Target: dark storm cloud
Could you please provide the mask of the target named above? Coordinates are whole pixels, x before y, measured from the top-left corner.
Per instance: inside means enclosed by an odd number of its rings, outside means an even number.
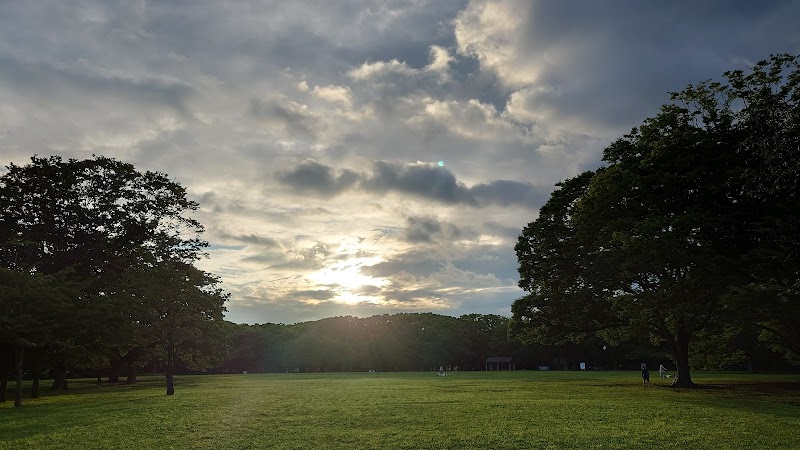
[[[461,183],[457,182],[456,177],[448,170],[428,164],[406,164],[383,161],[375,161],[374,166],[374,172],[361,184],[365,190],[378,193],[399,192],[436,200],[447,203],[464,203],[477,206],[475,199],[471,196],[468,189]]]
[[[371,266],[361,267],[360,272],[366,275],[378,278],[384,278],[393,276],[402,273],[407,273],[414,276],[426,276],[436,272],[440,269],[443,264],[441,259],[431,254],[431,252],[421,249],[418,251],[412,251],[395,257]]]
[[[411,216],[406,218],[406,226],[403,237],[406,242],[413,243],[429,243],[439,239],[456,239],[462,235],[462,231],[456,226],[452,224],[444,224],[434,217],[430,216]]]
[[[306,193],[310,192],[325,197],[335,196],[349,190],[358,189],[376,194],[383,195],[394,192],[452,204],[460,203],[475,207],[492,204],[505,206],[514,205],[536,208],[542,205],[548,197],[549,190],[540,189],[529,183],[506,180],[498,180],[469,187],[458,181],[453,173],[446,169],[432,164],[420,163],[407,164],[384,161],[374,161],[372,172],[356,172],[349,169],[338,171],[332,167],[313,160],[306,160],[293,169],[276,174],[278,179],[296,191]],[[435,227],[435,224],[418,223],[415,230],[407,232],[407,239],[426,239],[423,235],[437,230],[426,230],[424,226]]]
[[[427,242],[432,242],[432,236],[440,233],[442,228],[438,220],[431,217],[408,217],[406,221],[407,225],[404,235],[404,239],[408,242],[414,243]]]
[[[306,160],[301,163],[295,168],[289,171],[277,174],[279,180],[293,188],[294,190],[302,192],[311,192],[323,197],[327,197],[336,195],[354,186],[358,180],[359,175],[351,170],[346,169],[337,174],[332,167],[317,162],[313,160]]]
[[[378,193],[392,191],[406,193],[447,203],[461,203],[476,207],[491,204],[507,206],[516,205],[537,208],[548,198],[549,192],[538,188],[529,183],[506,180],[496,180],[486,184],[480,184],[469,187],[458,181],[448,169],[429,164],[405,164],[376,161],[375,171],[362,185],[366,190]]]

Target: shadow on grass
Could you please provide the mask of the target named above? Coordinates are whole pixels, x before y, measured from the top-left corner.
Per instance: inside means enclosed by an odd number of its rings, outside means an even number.
[[[102,395],[114,392],[128,392],[154,390],[152,397],[166,395],[166,382],[163,377],[153,376],[144,377],[133,384],[128,384],[124,382],[114,383],[103,382],[102,386],[96,386],[96,379],[68,379],[68,390],[49,390],[53,380],[42,380],[38,398],[31,398],[31,380],[23,381],[23,392],[22,399],[24,408],[51,404],[42,400],[64,396],[81,396]],[[190,378],[176,377],[175,385],[176,395],[181,389],[195,387],[203,383],[196,378]],[[15,386],[10,383],[6,395],[7,403],[1,405],[9,404],[13,405]]]
[[[35,440],[42,436],[68,431],[101,429],[111,423],[120,423],[142,411],[147,411],[153,418],[171,414],[185,407],[187,396],[182,396],[182,391],[189,392],[189,388],[202,384],[202,380],[176,378],[176,392],[174,397],[167,397],[166,392],[166,381],[158,377],[149,377],[134,384],[117,383],[105,384],[101,387],[95,386],[96,380],[82,379],[71,379],[68,391],[43,391],[38,399],[24,398],[22,408],[13,408],[13,402],[0,406],[0,424],[2,424],[0,435],[18,436]],[[26,387],[26,394],[30,395],[30,382]],[[42,422],[39,417],[48,417],[47,422]],[[0,437],[0,448],[4,448],[2,439]]]
[[[718,384],[709,386],[709,389],[716,389],[725,391],[733,394],[738,397],[744,397],[756,399],[761,399],[785,403],[800,407],[800,382],[774,382],[768,383],[760,382],[758,383],[740,383]]]
[[[681,396],[675,400],[698,406],[716,408],[734,409],[738,412],[746,411],[756,414],[795,418],[800,417],[800,382],[745,383],[725,383],[699,384],[692,388],[686,388],[665,386],[664,388],[674,392]]]
[[[654,382],[651,386],[643,387],[640,378],[637,383],[632,378],[630,382],[623,382],[619,381],[592,383],[592,386],[622,389],[641,389],[643,393],[652,390],[667,395],[677,402],[704,407],[733,409],[760,414],[796,418],[800,417],[800,381],[752,381],[716,380],[709,382],[700,382],[691,388],[680,387]]]

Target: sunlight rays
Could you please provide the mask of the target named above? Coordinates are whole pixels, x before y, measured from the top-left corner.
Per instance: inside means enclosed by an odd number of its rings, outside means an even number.
[[[334,262],[320,270],[309,275],[310,280],[320,286],[334,287],[337,293],[333,298],[334,301],[347,304],[353,304],[365,302],[372,303],[380,303],[383,298],[373,294],[387,284],[388,280],[365,275],[361,271],[362,267],[374,265],[384,260],[380,257],[364,257],[357,256],[343,260]],[[345,256],[351,253],[355,247],[342,245],[338,251]],[[354,254],[359,254],[358,250]]]

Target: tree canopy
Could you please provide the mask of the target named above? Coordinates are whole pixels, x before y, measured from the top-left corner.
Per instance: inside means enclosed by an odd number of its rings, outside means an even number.
[[[218,280],[192,267],[207,244],[199,238],[204,227],[190,216],[199,205],[187,198],[185,189],[162,173],[137,171],[131,164],[100,156],[82,160],[34,156],[28,165],[10,164],[0,179],[0,268],[2,272],[1,309],[6,313],[0,323],[0,342],[20,361],[26,348],[46,349],[56,374],[54,388],[66,388],[66,372],[69,366],[104,366],[106,361],[128,360],[129,365],[163,341],[141,327],[157,304],[152,302],[144,307],[123,292],[130,287],[131,274],[139,275],[139,285],[145,285],[172,268],[180,267],[189,284],[167,283],[160,285],[159,300],[184,305],[184,318],[194,317],[188,310],[197,307],[208,321],[222,321],[223,304],[227,296],[214,287]],[[188,333],[206,323],[188,321],[171,323],[172,335]],[[34,397],[40,371],[37,365],[34,369]],[[28,302],[35,288],[48,294],[38,294]],[[170,319],[181,315],[172,310]]]
[[[579,340],[597,333],[612,342],[618,334],[646,330],[656,342],[667,343],[678,368],[678,385],[692,386],[689,370],[690,343],[701,332],[723,320],[732,322],[756,319],[764,337],[791,354],[798,340],[787,331],[798,328],[797,300],[798,276],[798,164],[800,77],[797,56],[779,55],[755,65],[750,72],[726,72],[727,84],[709,80],[672,95],[673,102],[604,150],[602,168],[561,183],[535,221],[524,229],[515,248],[520,262],[520,286],[530,294],[514,303],[512,329],[524,338],[546,342],[561,339]]]

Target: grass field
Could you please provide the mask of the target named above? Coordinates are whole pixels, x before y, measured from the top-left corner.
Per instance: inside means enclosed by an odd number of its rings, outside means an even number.
[[[137,386],[113,385],[94,387],[94,380],[72,380],[70,392],[25,401],[23,408],[13,409],[13,401],[0,404],[0,449],[102,449],[125,448],[135,449],[370,448],[465,448],[488,449],[552,448],[788,448],[800,448],[800,375],[697,373],[694,379],[708,388],[688,391],[668,388],[656,378],[650,388],[642,388],[638,372],[457,372],[441,378],[431,373],[284,374],[177,377],[175,396],[165,396],[163,378],[145,378]]]

